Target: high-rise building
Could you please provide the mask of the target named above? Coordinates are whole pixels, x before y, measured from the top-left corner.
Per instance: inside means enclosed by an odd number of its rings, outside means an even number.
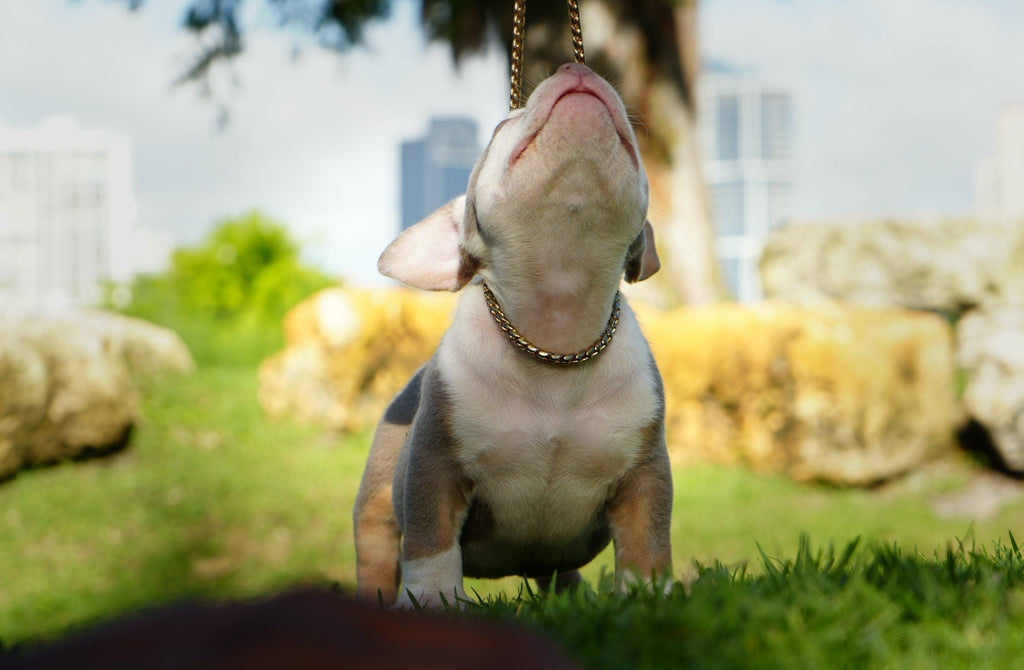
[[[1001,218],[1009,220],[1024,219],[1024,105],[1013,105],[1001,110],[997,124],[995,154],[985,158],[978,164],[975,175],[975,204],[977,212],[983,216]]]
[[[449,200],[465,192],[472,169],[480,150],[477,138],[477,127],[474,121],[461,118],[436,118],[430,120],[428,132],[424,138],[403,142],[401,146],[401,230],[405,229],[419,221]]]
[[[788,88],[753,75],[714,71],[704,73],[699,88],[699,133],[703,156],[705,176],[710,190],[717,252],[727,286],[734,298],[741,301],[752,301],[762,298],[758,262],[767,234],[790,215],[795,195],[794,160],[794,112],[793,95]]]
[[[34,129],[0,131],[0,312],[51,311],[97,303],[103,281],[124,281],[130,277],[130,255],[127,249],[135,209],[131,186],[130,149],[127,139],[111,133],[81,129],[70,119],[55,116]]]

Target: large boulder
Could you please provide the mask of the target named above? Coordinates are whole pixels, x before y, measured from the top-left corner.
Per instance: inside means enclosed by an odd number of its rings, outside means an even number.
[[[26,461],[36,428],[45,421],[51,383],[47,362],[41,354],[21,335],[0,327],[0,479],[7,477],[21,468]]]
[[[108,312],[93,311],[80,313],[73,321],[75,328],[88,333],[88,337],[99,340],[111,355],[120,360],[135,378],[149,377],[166,373],[188,373],[196,368],[190,352],[177,333],[146,321]]]
[[[1024,291],[1024,226],[973,220],[946,220],[929,222],[884,221],[849,224],[810,224],[788,225],[775,230],[766,242],[760,265],[765,297],[808,306],[834,301],[874,307],[897,306],[957,314],[967,308]]]
[[[168,371],[183,372],[193,369],[192,359],[181,340],[169,331],[128,317],[99,313],[87,313],[61,318],[0,319],[0,479],[12,475],[22,467],[53,462],[123,447],[137,418],[138,400],[133,378]]]
[[[391,398],[430,356],[448,325],[455,302],[451,294],[425,293],[402,289],[352,289],[328,288],[314,295],[291,310],[283,323],[286,348],[263,362],[259,371],[259,399],[262,407],[271,416],[287,415],[341,430],[354,429],[375,423]]]
[[[802,305],[820,305],[831,301],[885,307],[897,306],[941,312],[957,322],[956,359],[960,369],[963,405],[970,421],[963,432],[968,446],[994,450],[998,460],[1008,469],[1024,473],[1024,250],[1024,226],[1017,222],[953,220],[929,223],[883,222],[854,225],[800,225],[784,227],[770,235],[760,262],[764,289],[768,297]]]
[[[878,310],[837,306],[813,310],[768,303],[753,307],[726,304],[704,309],[681,309],[662,314],[641,312],[641,319],[664,377],[667,403],[667,429],[671,452],[677,465],[700,462],[741,463],[757,470],[784,473],[798,480],[820,480],[843,484],[871,484],[898,475],[951,448],[960,413],[956,404],[951,333],[945,321],[937,316],[898,310]]]
[[[783,472],[797,478],[856,484],[877,482],[907,470],[951,446],[959,411],[955,402],[951,330],[939,316],[896,310],[872,310],[833,306],[821,312],[773,304],[753,308],[725,305],[698,310],[637,309],[665,379],[669,449],[676,464],[703,462],[740,463],[760,470]],[[271,415],[289,414],[341,429],[363,428],[377,421],[390,398],[431,354],[449,322],[452,297],[398,290],[358,291],[328,289],[295,308],[285,320],[288,347],[263,363],[260,372],[260,400]]]
[[[1024,301],[1014,302],[992,303],[970,312],[957,323],[958,361],[964,372],[963,402],[970,417],[985,429],[993,447],[1006,468],[1018,472],[1024,472]]]

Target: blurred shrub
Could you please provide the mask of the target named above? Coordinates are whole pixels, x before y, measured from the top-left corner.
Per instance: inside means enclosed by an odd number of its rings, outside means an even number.
[[[256,211],[219,222],[199,245],[175,250],[169,268],[163,275],[136,278],[129,287],[109,287],[105,306],[173,329],[183,337],[199,364],[254,364],[281,345],[280,322],[286,312],[307,296],[335,282],[323,272],[303,264],[299,258],[299,246],[281,223],[267,219]]]
[[[306,296],[332,283],[328,277],[317,270],[302,265],[298,259],[299,248],[280,223],[268,220],[255,211],[242,217],[221,222],[198,247],[178,249],[173,255],[168,280],[180,298],[180,306],[197,314],[218,319],[250,318],[258,322],[269,323],[278,321],[287,310]]]

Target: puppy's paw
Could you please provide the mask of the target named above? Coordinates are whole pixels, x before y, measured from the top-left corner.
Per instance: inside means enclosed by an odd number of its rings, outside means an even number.
[[[674,581],[671,574],[650,575],[642,576],[631,570],[625,570],[617,580],[617,585],[620,595],[627,595],[642,590],[655,594],[669,595],[673,589]]]
[[[466,601],[466,595],[461,586],[444,589],[428,588],[412,584],[403,587],[399,598],[391,608],[409,610],[426,609],[438,611],[451,607],[462,607],[462,601]]]

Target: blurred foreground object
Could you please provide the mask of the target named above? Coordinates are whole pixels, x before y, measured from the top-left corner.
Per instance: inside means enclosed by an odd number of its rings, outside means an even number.
[[[174,606],[108,624],[18,660],[0,658],[0,667],[9,670],[42,670],[47,668],[228,669],[300,668],[306,670],[325,668],[421,669],[486,668],[490,670],[517,669],[572,669],[574,665],[547,643],[524,632],[470,621],[388,610],[349,601],[326,592],[308,591],[280,596],[266,602],[220,605],[189,604]]]
[[[957,323],[956,359],[963,377],[963,401],[969,417],[981,430],[982,449],[993,449],[1001,467],[1024,473],[1024,225],[996,220],[953,220],[929,223],[884,222],[855,225],[791,225],[773,232],[760,263],[767,297],[810,307],[836,301],[880,307],[900,307],[939,312]]]
[[[169,372],[186,373],[194,368],[191,355],[179,337],[173,332],[136,319],[100,312],[90,312],[59,318],[0,318],[0,479],[10,476],[24,467],[114,451],[124,446],[137,419],[138,402],[134,379]]]
[[[676,465],[703,462],[743,464],[758,470],[785,473],[800,480],[823,480],[845,484],[870,484],[897,475],[952,447],[954,431],[963,414],[955,400],[952,332],[939,316],[896,310],[873,310],[835,306],[822,311],[768,304],[754,307],[731,305],[665,311],[635,306],[663,374],[667,401],[667,433],[670,453]],[[431,353],[449,323],[452,296],[397,290],[355,291],[328,288],[293,309],[285,319],[286,349],[262,363],[260,374],[260,400],[265,411],[274,416],[289,414],[346,431],[374,424],[392,396]]]

